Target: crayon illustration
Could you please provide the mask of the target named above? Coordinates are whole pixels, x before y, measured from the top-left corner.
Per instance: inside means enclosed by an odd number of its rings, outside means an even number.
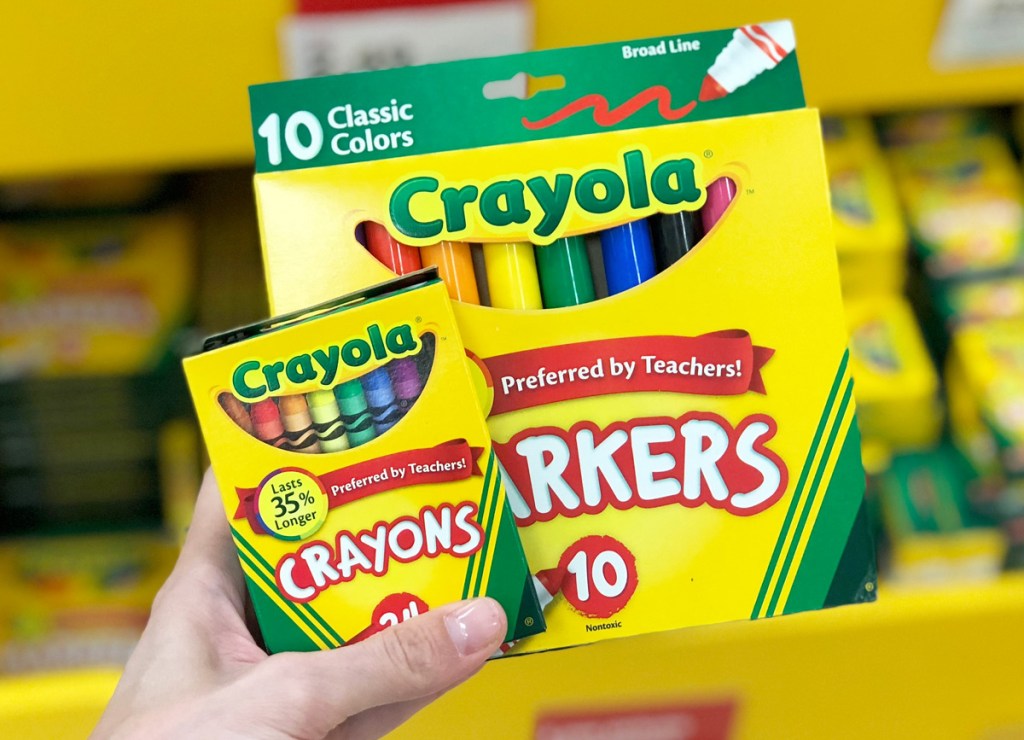
[[[500,243],[483,244],[483,251],[491,306],[496,307],[522,310],[543,308],[536,262],[533,245],[528,242],[506,242]]]
[[[358,379],[354,379],[336,386],[334,390],[341,414],[341,419],[346,428],[349,441],[352,447],[357,447],[370,441],[376,437],[372,419],[362,387]]]
[[[722,177],[709,184],[707,188],[707,200],[701,211],[702,226],[705,233],[711,230],[713,226],[717,223],[728,208],[736,194],[736,183],[728,177]]]
[[[360,378],[375,430],[378,435],[382,434],[393,427],[401,419],[402,414],[399,409],[389,375],[385,368],[377,368]]]
[[[433,333],[429,332],[424,334],[420,337],[422,348],[420,352],[413,358],[422,381],[423,385],[425,386],[432,367],[436,344],[436,337]]]
[[[421,257],[418,249],[399,242],[393,238],[383,225],[367,221],[364,226],[368,249],[375,258],[399,276],[422,268]]]
[[[420,255],[423,266],[437,266],[440,279],[446,284],[450,299],[479,305],[480,300],[470,245],[464,242],[452,241],[442,241],[435,245],[423,247]]]
[[[774,68],[795,49],[795,37],[791,23],[787,21],[777,21],[756,25],[743,26],[735,30],[732,39],[718,55],[704,79],[699,94],[699,101],[706,102],[722,98],[748,83],[764,71]]]
[[[559,239],[549,245],[536,247],[535,252],[544,308],[555,308],[579,305],[593,301],[596,297],[590,263],[585,240],[582,236],[573,236]]]
[[[404,416],[419,397],[423,389],[423,384],[415,361],[410,358],[399,358],[388,364],[387,369],[389,373],[394,391],[395,398],[400,414]]]
[[[539,571],[531,577],[541,610],[545,612],[561,590],[567,575],[566,570],[559,568],[552,568]],[[501,644],[493,657],[497,657],[506,653],[517,644],[518,639]]]
[[[600,234],[600,240],[605,272],[609,295],[615,295],[637,286],[654,276],[656,272],[655,258],[652,244],[650,228],[646,220],[642,219],[603,230]]]
[[[235,397],[232,393],[226,392],[221,392],[218,397],[218,401],[229,417],[240,427],[250,435],[254,435],[254,429],[252,421],[246,406]]]
[[[251,419],[256,437],[268,444],[277,447],[283,447],[287,444],[280,413],[277,406],[272,399],[267,398],[252,404],[250,409]]]
[[[303,453],[319,453],[321,450],[305,397],[300,394],[283,396],[279,400],[279,405],[285,436],[288,441],[284,448]]]
[[[320,390],[311,392],[307,396],[309,411],[322,450],[324,453],[342,451],[350,448],[350,443],[345,430],[337,400],[332,390]]]
[[[659,272],[663,271],[673,264],[697,245],[703,235],[700,213],[688,210],[673,214],[657,214],[650,219],[656,264]]]

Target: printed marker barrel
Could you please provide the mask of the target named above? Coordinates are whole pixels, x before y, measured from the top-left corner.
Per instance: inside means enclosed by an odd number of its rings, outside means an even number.
[[[349,441],[352,447],[357,447],[370,441],[377,437],[362,386],[357,378],[336,386],[334,390],[341,414],[341,418],[346,428]]]
[[[450,299],[479,305],[480,300],[473,262],[471,248],[468,243],[455,241],[442,241],[435,245],[423,247],[420,255],[423,266],[437,266],[440,279],[446,284]]]
[[[705,233],[709,232],[720,219],[725,212],[736,195],[736,185],[734,181],[726,176],[711,183],[707,186],[707,200],[701,211],[702,225]]]
[[[664,271],[696,246],[703,235],[700,213],[691,211],[683,211],[675,214],[658,214],[650,218],[651,231],[657,268],[659,272]]]
[[[555,308],[579,305],[593,301],[596,297],[590,263],[588,257],[585,239],[581,236],[573,236],[559,239],[549,245],[535,247],[535,254],[544,308]]]
[[[335,452],[349,449],[350,445],[342,419],[338,403],[332,390],[321,390],[312,392],[307,395],[309,412],[323,452]]]
[[[604,230],[599,233],[605,272],[609,295],[615,295],[637,286],[656,275],[656,266],[649,225],[646,220],[641,219]]]
[[[284,435],[284,429],[278,408],[272,399],[266,398],[251,405],[250,412],[255,434],[258,438],[266,443],[276,447],[284,447],[287,441]]]
[[[484,259],[491,306],[495,307],[522,310],[543,308],[539,279],[533,245],[528,242],[503,242],[483,245]]]
[[[378,435],[382,434],[393,427],[402,418],[388,372],[385,368],[378,368],[368,373],[360,378],[373,422],[374,427]]]
[[[422,268],[421,257],[418,249],[404,244],[394,239],[383,225],[372,222],[365,222],[365,237],[367,241],[367,248],[376,259],[398,275],[402,275]]]
[[[280,412],[285,434],[287,441],[286,448],[296,452],[307,453],[320,453],[321,449],[305,397],[300,394],[282,396],[279,401]]]

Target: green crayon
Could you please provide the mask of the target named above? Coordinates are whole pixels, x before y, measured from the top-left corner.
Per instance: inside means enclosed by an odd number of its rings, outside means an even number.
[[[319,438],[322,451],[326,453],[345,450],[351,447],[341,415],[337,399],[331,390],[321,390],[308,393],[307,399],[314,428]]]
[[[535,247],[535,253],[544,308],[555,308],[579,305],[595,300],[596,296],[585,238],[581,236],[572,236],[558,239],[550,245]]]
[[[361,385],[358,379],[354,379],[341,384],[335,387],[334,391],[340,410],[340,417],[347,431],[347,437],[352,447],[357,447],[374,439],[376,435],[371,414]]]

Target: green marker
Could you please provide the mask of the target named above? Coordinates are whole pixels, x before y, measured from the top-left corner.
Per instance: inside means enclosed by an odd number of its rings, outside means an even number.
[[[535,247],[535,254],[544,308],[555,308],[573,306],[594,301],[596,297],[591,269],[585,239],[582,235],[558,239],[550,245]]]
[[[307,398],[310,416],[320,441],[320,448],[325,453],[345,450],[350,448],[350,444],[340,412],[339,406],[334,394],[331,390],[320,390],[308,393]]]
[[[375,438],[376,434],[374,430],[372,419],[362,387],[358,379],[354,379],[336,386],[334,390],[340,409],[340,417],[347,431],[347,437],[352,447],[357,447]]]

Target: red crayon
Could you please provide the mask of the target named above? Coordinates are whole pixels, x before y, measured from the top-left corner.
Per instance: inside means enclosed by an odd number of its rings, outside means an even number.
[[[707,186],[707,200],[701,211],[701,216],[704,233],[708,233],[725,212],[736,195],[736,185],[734,181],[726,176],[711,183]]]
[[[561,590],[568,572],[560,568],[552,568],[540,571],[532,576],[534,587],[542,610],[546,611],[557,595]],[[505,654],[518,643],[517,639],[500,645],[494,657]]]
[[[282,447],[287,440],[284,435],[284,428],[278,408],[272,399],[268,398],[252,404],[250,411],[254,429],[256,436],[263,441],[276,447]]]
[[[399,242],[393,238],[383,225],[368,221],[364,223],[368,250],[375,258],[398,275],[403,275],[422,268],[420,253],[418,249]]]

